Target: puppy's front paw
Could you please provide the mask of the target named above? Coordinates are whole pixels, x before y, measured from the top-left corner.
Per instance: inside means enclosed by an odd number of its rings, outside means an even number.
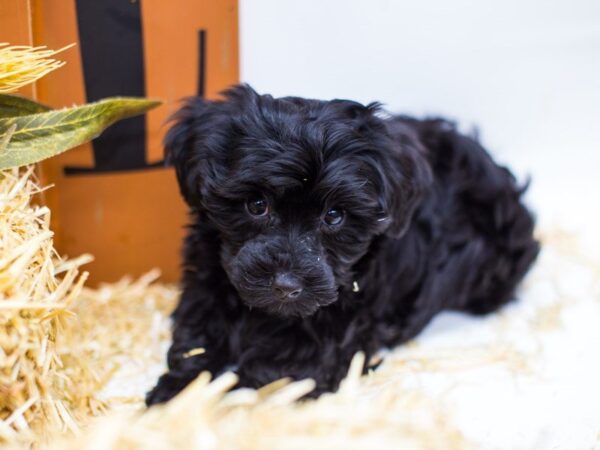
[[[168,401],[178,394],[182,390],[194,379],[192,378],[179,376],[170,372],[161,376],[156,386],[152,390],[147,393],[145,400],[147,406],[163,403]]]

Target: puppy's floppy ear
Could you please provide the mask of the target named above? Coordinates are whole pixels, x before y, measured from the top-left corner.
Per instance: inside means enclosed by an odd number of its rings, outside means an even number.
[[[362,116],[362,133],[367,133],[369,141],[378,150],[380,157],[375,168],[375,188],[378,193],[382,216],[378,219],[386,225],[385,234],[396,238],[401,237],[409,227],[412,217],[424,194],[429,188],[432,182],[432,174],[430,166],[425,157],[425,150],[420,143],[418,137],[411,130],[398,124],[394,118],[380,119],[377,115],[381,106],[377,103],[373,103],[366,106],[367,114]]]
[[[391,237],[399,238],[407,231],[414,213],[424,194],[432,183],[432,175],[430,167],[424,156],[423,150],[409,142],[390,142],[389,152],[392,156],[392,164],[384,167],[383,182],[380,198],[389,225],[384,233]]]
[[[166,135],[164,142],[166,164],[175,166],[181,194],[190,206],[200,206],[202,193],[206,191],[212,177],[211,172],[215,170],[216,165],[215,156],[219,154],[222,147],[226,145],[225,141],[228,133],[229,119],[224,109],[224,103],[219,101],[215,102],[208,101],[198,97],[192,97],[185,100],[182,107],[170,118],[172,124]]]

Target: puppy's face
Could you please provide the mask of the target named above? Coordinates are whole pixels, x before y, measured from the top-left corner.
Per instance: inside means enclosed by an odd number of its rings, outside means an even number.
[[[248,307],[259,308],[273,315],[305,317],[338,300],[340,289],[352,289],[355,264],[366,255],[374,238],[383,233],[400,236],[406,228],[420,192],[418,159],[414,150],[405,151],[389,137],[384,121],[374,115],[378,107],[338,100],[327,102],[290,98],[277,99],[259,95],[246,85],[225,92],[225,100],[213,102],[192,98],[174,117],[175,123],[166,137],[167,158],[175,164],[182,193],[191,207],[218,229],[221,237],[221,263],[231,282]]]

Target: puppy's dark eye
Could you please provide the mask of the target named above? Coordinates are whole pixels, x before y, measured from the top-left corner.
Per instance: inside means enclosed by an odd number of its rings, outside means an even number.
[[[336,226],[341,224],[344,218],[344,211],[340,209],[334,208],[330,208],[326,213],[323,220],[328,226]]]
[[[246,207],[249,213],[254,216],[265,216],[269,211],[269,206],[268,202],[265,198],[261,197],[250,198],[246,203]]]

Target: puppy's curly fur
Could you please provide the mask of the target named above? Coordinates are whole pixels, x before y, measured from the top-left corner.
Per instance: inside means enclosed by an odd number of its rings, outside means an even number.
[[[238,373],[240,386],[258,387],[282,377],[315,379],[317,386],[314,395],[336,389],[355,353],[362,350],[368,358],[381,348],[395,346],[415,336],[441,310],[457,310],[483,315],[507,303],[538,253],[538,243],[533,239],[533,218],[519,200],[523,191],[507,169],[497,166],[476,140],[462,135],[447,120],[418,120],[401,116],[385,117],[377,104],[363,105],[347,100],[319,101],[292,97],[278,98],[258,94],[246,84],[225,91],[223,100],[189,99],[177,114],[166,138],[166,156],[175,166],[183,197],[190,206],[192,221],[185,244],[182,298],[174,313],[173,343],[168,353],[169,370],[147,396],[147,404],[163,402],[174,396],[203,370],[216,374],[232,368]],[[206,354],[186,358],[183,354],[196,347],[206,348]]]

